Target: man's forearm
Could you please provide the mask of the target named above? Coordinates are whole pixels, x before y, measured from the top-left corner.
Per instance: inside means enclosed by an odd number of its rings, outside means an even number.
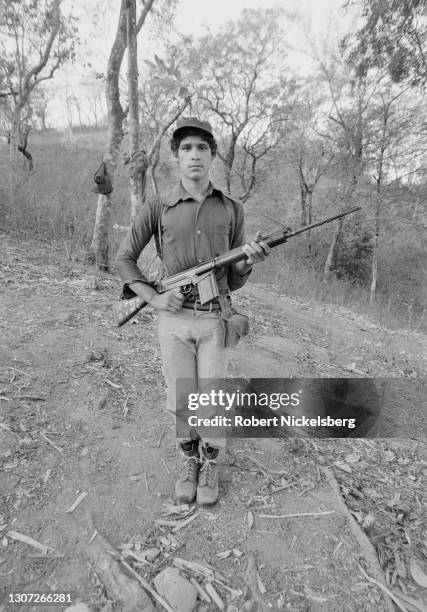
[[[135,281],[137,282],[130,283],[129,286],[136,294],[149,304],[150,304],[153,299],[158,296],[158,292],[152,287],[146,283],[139,281]]]

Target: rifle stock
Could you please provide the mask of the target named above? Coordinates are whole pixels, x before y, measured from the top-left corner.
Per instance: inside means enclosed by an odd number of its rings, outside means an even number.
[[[179,287],[181,288],[190,285],[197,285],[199,277],[214,269],[226,266],[246,258],[245,254],[242,247],[237,247],[221,255],[192,268],[166,278],[155,285],[157,291],[160,293]],[[271,249],[281,244],[285,243],[288,239],[315,228],[361,210],[361,206],[355,206],[333,216],[292,231],[285,227],[265,236],[262,236],[256,240],[266,242]],[[113,305],[113,319],[117,327],[120,327],[126,323],[142,309],[147,305],[147,302],[137,295],[128,287],[127,293],[134,296],[128,299],[122,298]]]

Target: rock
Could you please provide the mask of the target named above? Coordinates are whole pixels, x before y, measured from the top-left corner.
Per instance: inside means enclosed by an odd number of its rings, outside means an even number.
[[[188,580],[183,577],[177,568],[169,567],[162,571],[155,577],[154,582],[155,587],[158,593],[167,599],[172,608],[177,612],[191,612],[195,609],[197,597],[197,592]]]

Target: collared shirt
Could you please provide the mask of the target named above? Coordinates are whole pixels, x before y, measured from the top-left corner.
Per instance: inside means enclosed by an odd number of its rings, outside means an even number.
[[[210,184],[205,198],[200,204],[184,189],[181,183],[162,198],[163,204],[163,212],[159,223],[160,206],[158,197],[147,201],[135,219],[128,234],[122,243],[116,258],[116,263],[120,276],[126,285],[138,281],[148,282],[137,265],[138,258],[152,236],[155,236],[157,251],[163,262],[164,276],[170,276],[209,260],[231,249],[245,244],[243,208],[241,204]],[[235,290],[243,286],[250,274],[240,275],[231,264],[216,271],[217,282],[220,291]],[[162,234],[159,239],[160,225]]]

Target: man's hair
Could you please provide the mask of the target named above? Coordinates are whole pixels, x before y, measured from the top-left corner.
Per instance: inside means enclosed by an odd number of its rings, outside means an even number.
[[[211,135],[205,131],[190,127],[181,129],[176,136],[171,138],[170,143],[170,147],[174,155],[176,156],[181,142],[185,137],[190,136],[199,136],[203,141],[207,142],[210,148],[212,156],[216,156],[217,144],[215,138]]]

